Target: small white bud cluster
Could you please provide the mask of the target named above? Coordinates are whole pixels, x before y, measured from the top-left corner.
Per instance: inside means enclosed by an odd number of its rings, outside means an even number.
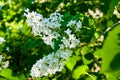
[[[0,37],[0,44],[1,44],[5,41],[4,38]]]
[[[94,11],[90,9],[88,9],[88,12],[93,18],[98,19],[103,16],[103,12],[101,12],[97,7],[95,11]]]
[[[5,56],[4,58],[1,54],[0,56],[0,72],[3,68],[7,68],[9,65],[9,61],[5,61]]]

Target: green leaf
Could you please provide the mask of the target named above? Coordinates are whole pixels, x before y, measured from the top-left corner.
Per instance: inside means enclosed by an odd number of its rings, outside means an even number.
[[[21,75],[17,77],[21,80],[26,80],[26,78],[24,74],[21,74]]]
[[[77,20],[79,18],[80,14],[75,14],[77,15],[73,16],[71,20]]]
[[[62,22],[62,26],[66,26],[66,24],[70,21],[72,16],[71,17],[70,12],[66,12],[63,16],[63,18],[64,22]]]
[[[54,44],[54,52],[56,52],[59,48],[59,44],[58,40],[55,39],[53,40]]]
[[[80,48],[75,51],[75,55],[78,55],[76,56],[80,55],[80,51],[81,49]]]
[[[119,63],[120,57],[120,25],[116,26],[111,32],[110,31],[105,41],[102,50],[101,48],[102,58],[102,68],[101,72],[106,74],[106,75],[108,79],[109,80],[118,80],[119,77],[120,79],[120,61]]]
[[[88,53],[87,57],[89,57],[90,59],[87,59],[85,56],[82,56],[83,63],[86,65],[89,64],[94,61],[93,60],[90,55],[92,55],[92,54]],[[90,55],[89,55],[90,54]]]
[[[114,24],[112,20],[108,20],[110,21],[107,21],[107,26],[109,27],[113,24]]]
[[[36,40],[34,39],[28,39],[23,47],[24,52],[25,51],[29,49],[33,48],[37,45],[39,45],[37,44],[41,41],[37,39]]]
[[[79,35],[81,39],[81,42],[85,42],[89,43],[94,35],[95,31],[94,27],[91,26],[90,28],[89,25],[87,26],[83,26],[82,30],[81,28],[81,34],[83,35]],[[87,22],[86,23],[87,25]]]
[[[7,68],[5,69],[4,69],[0,72],[0,76],[1,76],[7,79],[8,80],[18,80],[18,78],[13,76],[12,75],[12,70]]]
[[[58,80],[55,78],[51,79],[54,80]]]
[[[81,65],[83,66],[78,66],[73,72],[72,77],[75,79],[79,79],[81,75],[86,74],[87,74],[88,66],[86,65]]]
[[[99,57],[100,59],[102,56],[101,49],[97,49],[94,53],[94,55]]]
[[[66,62],[66,64],[67,68],[71,70],[72,71],[77,62],[78,58],[78,56],[73,56],[73,58],[72,56],[68,62]]]
[[[2,78],[0,78],[0,80],[6,80],[8,79]]]
[[[84,46],[81,51],[82,53],[82,55],[84,55],[90,52],[90,48],[88,46]]]
[[[90,64],[93,60],[93,56],[90,52],[90,48],[88,46],[84,46],[81,51],[82,53],[82,59],[84,64]]]
[[[89,76],[84,79],[86,80],[97,80],[97,76],[96,76],[93,74],[86,74]]]
[[[117,79],[112,72],[107,72],[105,73],[107,76],[107,80],[119,80],[119,78]]]

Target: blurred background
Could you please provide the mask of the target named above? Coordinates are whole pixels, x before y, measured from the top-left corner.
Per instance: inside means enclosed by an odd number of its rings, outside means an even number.
[[[66,15],[66,19],[70,20],[71,18],[68,16],[79,17],[82,19],[83,26],[82,30],[80,34],[81,40],[81,47],[75,51],[75,56],[70,59],[73,62],[68,62],[66,68],[62,72],[55,75],[44,77],[40,79],[35,79],[38,80],[70,80],[75,80],[73,79],[82,80],[93,80],[87,75],[83,73],[86,69],[79,70],[78,67],[84,64],[88,66],[87,72],[93,77],[97,80],[119,80],[120,78],[120,65],[119,61],[120,55],[120,25],[118,25],[120,22],[120,1],[118,0],[0,0],[0,36],[5,38],[5,42],[1,45],[0,46],[0,54],[4,55],[9,62],[9,70],[5,70],[7,74],[5,76],[5,71],[1,73],[0,74],[0,80],[17,80],[17,78],[21,80],[25,80],[32,79],[30,75],[30,71],[32,66],[36,61],[37,60],[43,57],[43,55],[47,55],[51,50],[51,47],[46,45],[42,42],[41,38],[33,35],[31,32],[31,27],[27,26],[26,19],[24,15],[25,11],[24,10],[29,7],[30,11],[35,11],[41,14],[46,17],[49,17],[50,14],[54,12],[58,12]],[[71,73],[72,75],[77,68],[78,70],[82,72],[77,76],[71,76]],[[73,65],[72,68],[69,64]],[[8,72],[12,70],[12,73]],[[111,32],[108,34],[109,30]],[[80,14],[79,16],[77,15]],[[13,79],[8,79],[11,78]]]

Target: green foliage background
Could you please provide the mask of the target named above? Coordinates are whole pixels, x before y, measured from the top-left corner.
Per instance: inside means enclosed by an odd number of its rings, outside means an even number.
[[[60,8],[59,4],[64,4],[60,10],[58,11],[65,16],[63,16],[66,22],[63,23],[63,27],[69,20],[80,19],[82,22],[83,26],[80,33],[77,35],[80,37],[81,41],[80,46],[79,48],[75,50],[74,54],[66,64],[66,66],[63,70],[62,72],[47,76],[48,77],[37,78],[34,80],[119,80],[120,78],[120,61],[119,63],[120,55],[120,18],[113,14],[113,12],[115,8],[120,12],[120,4],[119,0],[87,0],[89,1],[81,0],[47,0],[49,1],[43,3],[35,2],[33,3],[34,0],[0,0],[0,36],[4,37],[6,41],[0,47],[0,54],[5,55],[6,59],[10,61],[10,65],[7,69],[3,69],[0,73],[0,80],[33,80],[30,76],[30,70],[32,66],[36,61],[37,60],[48,54],[51,50],[50,46],[45,45],[39,37],[35,36],[31,33],[31,28],[27,26],[26,19],[24,16],[24,10],[29,7],[30,11],[36,11],[39,13],[43,14],[44,16],[48,16],[59,8]],[[86,16],[85,13],[88,12],[88,9],[95,11],[96,8],[103,12],[103,17],[96,19],[92,18],[90,15]],[[94,71],[98,68],[100,68],[100,71]]]

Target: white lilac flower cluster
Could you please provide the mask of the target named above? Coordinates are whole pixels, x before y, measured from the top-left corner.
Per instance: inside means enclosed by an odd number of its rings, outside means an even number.
[[[0,56],[0,72],[3,68],[7,68],[9,65],[9,61],[5,61],[5,56],[4,58],[1,54]],[[3,37],[0,37],[0,44],[1,44],[5,41]]]
[[[54,73],[58,72],[62,70],[64,65],[64,61],[65,61],[69,58],[71,54],[69,54],[73,52],[71,50],[63,51],[59,50],[55,53],[51,52],[53,53],[50,54],[46,56],[45,56],[41,59],[36,62],[33,66],[31,70],[31,76],[34,77],[39,77],[46,76],[50,74],[56,74]]]
[[[73,26],[77,27],[75,29],[76,31],[80,31],[80,29],[82,26],[82,24],[80,20],[78,22],[75,20],[70,20],[72,21],[68,22],[67,27],[75,27]]]
[[[88,9],[88,12],[93,18],[98,19],[103,16],[103,12],[101,12],[97,7],[95,11],[94,11],[90,9]]]
[[[34,11],[30,12],[29,13],[29,9],[28,9],[26,10],[27,14],[26,13],[24,14],[27,18],[27,20],[26,20],[28,24],[28,26],[32,26],[32,32],[35,36],[36,35],[42,36],[42,38],[45,44],[46,42],[47,45],[51,45],[53,47],[54,46],[52,40],[52,39],[56,39],[60,36],[59,33],[58,33],[52,30],[57,29],[59,29],[61,25],[60,22],[63,21],[61,17],[63,16],[61,15],[60,14],[55,12],[56,13],[51,14],[49,18],[43,18],[43,16],[42,15],[35,12]]]
[[[62,43],[63,44],[59,44],[61,50],[62,49],[70,49],[74,48],[79,45],[80,41],[80,40],[76,38],[75,34],[70,33],[73,32],[69,29],[68,29],[64,31],[68,36],[68,38],[64,37],[63,37],[61,41]]]
[[[0,72],[3,68],[7,68],[9,65],[9,61],[5,61],[5,56],[4,58],[1,54],[0,56]]]
[[[65,63],[71,55],[72,51],[73,53],[72,49],[77,47],[79,45],[80,41],[79,37],[78,39],[75,33],[74,35],[74,32],[78,32],[82,26],[82,24],[80,20],[76,21],[77,20],[71,20],[66,26],[66,28],[61,27],[62,25],[61,26],[61,22],[65,21],[61,18],[64,16],[59,13],[55,12],[51,14],[49,18],[45,18],[41,15],[43,14],[39,14],[33,11],[31,12],[30,13],[29,9],[24,10],[27,12],[23,15],[25,15],[27,19],[26,20],[28,24],[28,26],[32,26],[32,32],[36,37],[36,35],[41,36],[44,43],[51,46],[54,51],[55,47],[54,40],[58,40],[61,36],[62,38],[60,40],[59,45],[58,43],[59,48],[60,49],[58,49],[54,52],[50,53],[49,55],[45,56],[41,59],[36,62],[33,66],[31,70],[31,76],[34,77],[39,77],[46,76],[50,74],[56,74],[54,73],[59,72],[63,69],[64,65],[64,61]],[[75,31],[72,30],[75,29]]]
[[[5,41],[4,38],[0,37],[0,44],[1,44]]]
[[[117,8],[116,6],[113,13],[114,14],[118,17],[116,18],[120,18],[120,13],[118,9]],[[119,3],[120,5],[120,2]]]
[[[34,0],[33,3],[40,3],[51,2],[51,0]]]

